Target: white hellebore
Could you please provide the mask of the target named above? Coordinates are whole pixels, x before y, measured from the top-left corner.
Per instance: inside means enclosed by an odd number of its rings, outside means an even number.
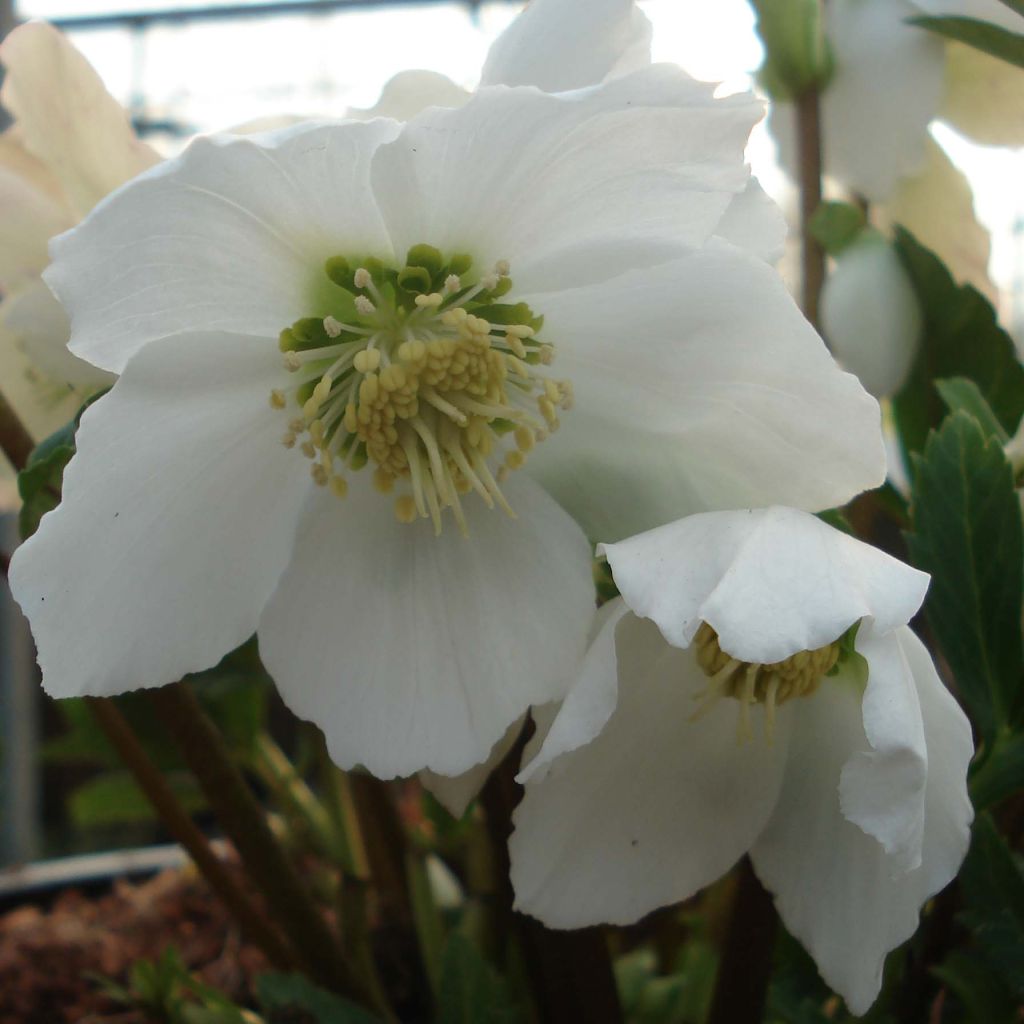
[[[112,382],[111,375],[71,355],[66,348],[69,331],[66,315],[40,277],[48,263],[47,246],[49,239],[75,225],[104,196],[160,160],[156,152],[135,137],[124,110],[106,90],[96,72],[64,36],[47,23],[31,22],[14,29],[0,47],[5,76],[0,100],[15,122],[0,138],[0,306],[0,371],[3,393],[37,436],[44,436],[70,419],[88,395]]]
[[[427,111],[404,125],[386,119],[307,125],[248,139],[203,140],[110,197],[81,226],[56,241],[48,280],[72,316],[71,351],[121,376],[111,392],[84,415],[61,503],[11,562],[11,587],[33,625],[45,686],[52,695],[103,694],[164,683],[209,666],[256,631],[265,663],[293,711],[323,727],[334,760],[387,776],[429,769],[453,777],[478,764],[529,705],[561,698],[585,648],[594,608],[589,535],[614,540],[686,511],[786,500],[806,508],[828,507],[881,480],[884,470],[878,407],[854,379],[838,370],[763,258],[777,250],[782,226],[742,162],[745,139],[761,108],[750,96],[722,100],[672,66],[654,66],[595,87],[552,96],[530,86],[485,88],[459,109]]]
[[[746,852],[775,901],[782,920],[814,957],[823,976],[857,1015],[865,1011],[879,992],[884,956],[914,932],[921,904],[953,879],[967,848],[972,813],[965,786],[973,740],[967,719],[939,679],[926,649],[906,625],[925,597],[927,576],[799,511],[778,508],[699,514],[604,548],[623,597],[605,607],[605,623],[537,756],[524,772],[527,783],[510,844],[517,906],[556,927],[631,922],[657,907],[685,899],[723,874]]]
[[[821,317],[824,334],[841,365],[855,373],[869,392],[879,399],[894,395],[902,388],[915,360],[924,324],[922,312],[913,285],[894,248],[883,237],[866,231],[863,236],[841,252],[825,283],[821,298]]]

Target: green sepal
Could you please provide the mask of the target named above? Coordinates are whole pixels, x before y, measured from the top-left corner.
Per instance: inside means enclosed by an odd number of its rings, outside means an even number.
[[[810,221],[809,230],[812,235],[823,247],[830,256],[837,256],[860,238],[867,225],[863,210],[851,204],[831,201],[821,204]]]
[[[917,17],[908,19],[909,23],[951,40],[959,42],[1019,68],[1024,68],[1024,35],[1017,33],[987,22],[967,17],[943,16],[939,17]]]
[[[757,13],[757,29],[765,48],[765,59],[759,77],[772,99],[791,100],[810,90],[824,90],[834,71],[834,58],[824,31],[822,0],[752,0]]]
[[[406,268],[417,268],[426,271],[428,277],[428,281],[435,280],[440,276],[445,268],[444,258],[440,250],[433,246],[426,244],[419,244],[410,248],[406,257]]]

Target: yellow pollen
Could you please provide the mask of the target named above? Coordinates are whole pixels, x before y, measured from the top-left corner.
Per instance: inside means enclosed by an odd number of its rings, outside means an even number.
[[[702,622],[694,638],[693,645],[699,666],[710,681],[708,688],[696,697],[702,703],[693,717],[698,718],[710,711],[722,697],[731,697],[740,703],[739,739],[744,740],[750,736],[749,705],[760,703],[765,706],[765,732],[770,743],[773,735],[776,708],[790,699],[811,696],[839,660],[840,646],[838,641],[810,651],[801,651],[779,662],[763,664],[741,662],[722,650],[717,633],[708,623]]]
[[[395,506],[395,514],[398,521],[406,524],[410,524],[416,520],[418,512],[414,498],[410,495],[405,495],[396,499]]]

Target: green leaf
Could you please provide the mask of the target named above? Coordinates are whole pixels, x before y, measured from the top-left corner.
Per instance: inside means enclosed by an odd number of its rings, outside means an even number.
[[[809,225],[810,232],[821,244],[830,255],[835,256],[845,249],[859,237],[867,224],[863,210],[854,205],[840,202],[826,202],[821,204],[813,216]]]
[[[941,965],[932,969],[932,973],[952,992],[964,1007],[969,1021],[975,1024],[1014,1020],[1015,1001],[997,972],[984,959],[970,952],[958,950],[951,953]]]
[[[471,941],[465,935],[455,932],[449,937],[442,959],[438,1024],[511,1024],[525,1019],[519,1007],[515,1005],[505,983],[483,958]]]
[[[262,1009],[268,1012],[302,1010],[312,1018],[312,1024],[380,1024],[379,1019],[352,1002],[318,987],[301,975],[270,973],[259,977],[257,981],[257,997]]]
[[[1024,369],[1018,359],[1012,338],[998,326],[992,305],[972,286],[958,286],[942,262],[904,229],[896,228],[895,247],[917,293],[925,319],[921,348],[907,382],[892,404],[903,445],[908,454],[922,450],[930,429],[938,425],[944,416],[944,404],[934,384],[937,379],[961,377],[973,381],[1005,431],[1012,436],[1024,412]]]
[[[155,811],[128,771],[117,771],[102,774],[75,789],[68,801],[68,809],[73,822],[80,827],[98,827],[149,821],[155,819]],[[205,802],[194,780],[184,773],[167,773],[164,777],[187,811],[193,812],[204,808]]]
[[[1007,734],[998,739],[986,758],[972,774],[970,781],[971,802],[979,810],[994,806],[1009,797],[1024,791],[1024,736]]]
[[[947,16],[943,17],[919,17],[908,19],[909,23],[988,54],[1020,68],[1024,68],[1024,36],[987,22],[965,17]]]
[[[975,419],[962,411],[953,414],[928,439],[923,456],[916,459],[912,495],[912,530],[908,539],[913,564],[932,575],[926,606],[927,618],[955,675],[962,696],[983,735],[990,740],[998,727],[1009,720],[1014,704],[1019,702],[1021,674],[1023,669],[1021,620],[1024,559],[1020,506],[1014,489],[1013,473],[999,442],[986,436]]]
[[[976,384],[967,378],[957,377],[935,381],[935,386],[940,396],[950,412],[962,411],[972,416],[978,423],[987,437],[994,437],[1003,445],[1009,440],[1009,435],[997,418]]]

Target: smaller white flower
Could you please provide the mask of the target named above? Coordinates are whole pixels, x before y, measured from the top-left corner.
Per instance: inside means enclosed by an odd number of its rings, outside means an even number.
[[[965,786],[973,745],[968,721],[939,679],[927,651],[905,624],[918,608],[927,588],[927,576],[795,509],[776,508],[696,515],[604,549],[624,598],[605,607],[605,623],[537,756],[521,776],[527,783],[510,846],[517,907],[558,928],[633,921],[657,907],[684,899],[722,875],[746,852],[775,900],[782,920],[813,956],[824,978],[858,1015],[878,996],[885,955],[914,933],[921,905],[955,876],[967,848],[972,812]]]
[[[881,237],[871,233],[841,252],[823,290],[821,308],[823,330],[834,354],[844,367],[857,375],[866,389],[877,398],[889,397],[899,391],[908,376],[916,355],[923,326],[923,317],[913,286],[894,249]]]

